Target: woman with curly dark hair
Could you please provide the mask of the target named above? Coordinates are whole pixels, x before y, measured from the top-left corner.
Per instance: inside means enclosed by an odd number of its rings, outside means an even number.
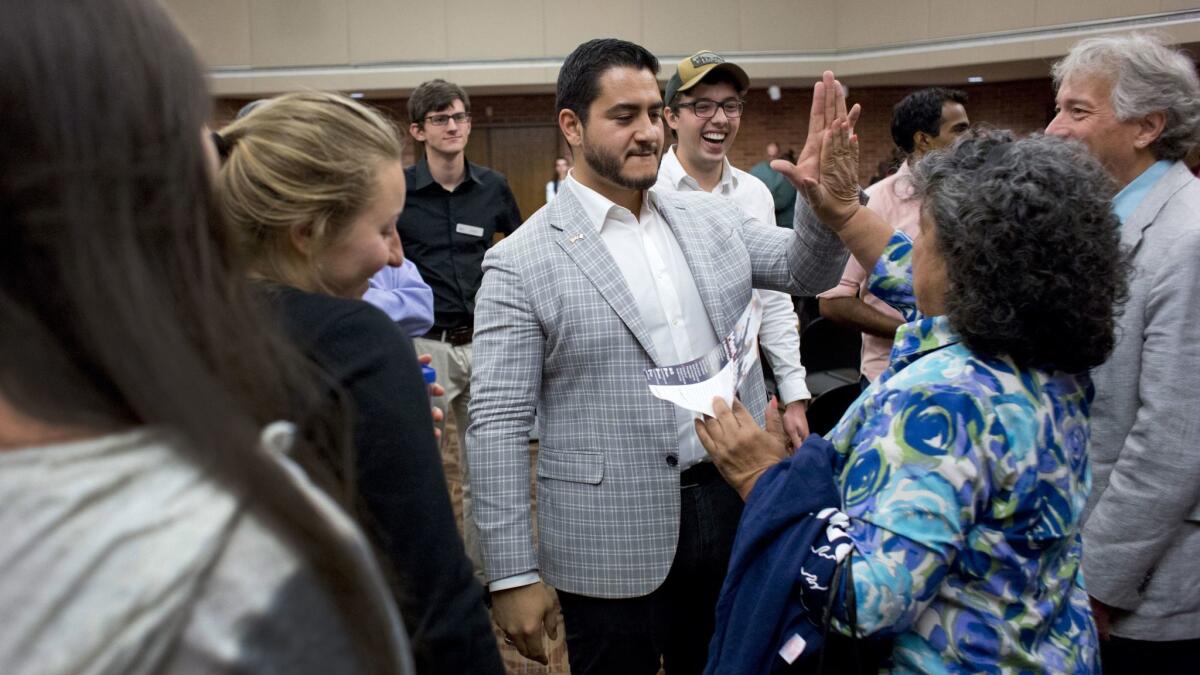
[[[1122,264],[1113,249],[1119,238],[1105,191],[1111,184],[1095,162],[1079,162],[1079,148],[1066,149],[1055,138],[1035,137],[1015,143],[1007,132],[986,134],[922,165],[915,180],[928,203],[923,225],[935,234],[928,243],[945,262],[947,285],[944,310],[927,314],[944,313],[969,348],[977,354],[1006,355],[1019,365],[1079,373],[1104,361],[1114,345],[1113,322]]]
[[[825,155],[819,179],[794,174],[821,221],[874,243],[880,258],[860,260],[872,272],[871,291],[905,313],[886,372],[861,395],[829,435],[830,448],[803,447],[791,458],[774,437],[757,429],[738,403],[697,427],[706,447],[748,501],[738,537],[745,557],[734,556],[723,599],[737,614],[763,551],[787,545],[800,564],[793,591],[801,609],[775,617],[781,627],[767,657],[788,656],[797,613],[821,620],[815,607],[831,606],[834,628],[849,633],[847,623],[856,613],[856,634],[884,638],[885,668],[897,672],[1098,672],[1097,636],[1080,573],[1079,525],[1091,482],[1086,455],[1092,392],[1087,371],[1105,360],[1114,345],[1114,312],[1125,291],[1125,270],[1108,180],[1099,164],[1078,145],[1042,136],[1016,140],[1007,132],[974,133],[913,167],[916,198],[923,200],[922,236],[914,243],[858,204],[856,143],[849,129],[854,117],[842,113],[824,134]],[[813,481],[832,462],[829,500],[790,514],[796,527],[817,519],[824,529],[799,552],[778,519],[800,497],[789,480]],[[756,523],[759,513],[776,517],[769,532]],[[835,582],[832,559],[849,560]],[[803,465],[804,477],[791,477]]]

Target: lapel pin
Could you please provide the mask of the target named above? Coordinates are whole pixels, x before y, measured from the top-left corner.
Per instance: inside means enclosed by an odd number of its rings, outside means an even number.
[[[578,234],[572,235],[569,239],[569,243],[574,244],[578,241],[584,239],[585,235],[581,233],[576,233]]]

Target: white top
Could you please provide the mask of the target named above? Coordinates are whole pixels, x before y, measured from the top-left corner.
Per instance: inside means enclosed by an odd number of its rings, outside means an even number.
[[[179,436],[147,427],[91,438],[0,452],[0,617],[0,664],[5,675],[62,673],[259,672],[324,673],[362,672],[349,627],[337,611],[333,594],[309,562],[260,508],[248,504],[183,453]],[[296,432],[293,424],[276,422],[263,431],[263,449],[285,467],[279,489],[293,489],[314,505],[358,567],[350,572],[365,577],[388,615],[378,628],[393,650],[400,672],[415,672],[402,622],[368,542],[351,520],[284,454]]]
[[[553,200],[556,195],[555,184],[553,180],[547,182],[545,189],[546,199],[546,204]],[[565,180],[559,182],[559,192],[565,187]]]
[[[812,398],[806,383],[806,371],[800,360],[800,344],[798,320],[791,296],[785,293],[767,290],[755,290],[763,307],[763,316],[759,336],[759,343],[774,372],[781,402],[785,404]],[[733,200],[741,209],[764,225],[775,227],[774,202],[770,191],[762,181],[750,174],[735,167],[725,158],[721,180],[711,193]],[[695,179],[687,174],[678,159],[673,146],[664,153],[654,190],[701,191],[701,187]]]

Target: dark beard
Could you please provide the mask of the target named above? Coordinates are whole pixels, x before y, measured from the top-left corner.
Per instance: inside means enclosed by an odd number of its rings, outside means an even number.
[[[657,175],[653,174],[644,178],[632,179],[623,176],[621,172],[621,162],[619,158],[609,154],[604,154],[595,150],[590,145],[585,145],[583,149],[583,156],[590,169],[599,176],[622,188],[638,190],[645,190],[654,186],[657,181]]]

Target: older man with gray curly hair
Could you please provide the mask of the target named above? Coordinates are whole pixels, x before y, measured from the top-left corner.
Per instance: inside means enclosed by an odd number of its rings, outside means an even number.
[[[1057,114],[1045,131],[1081,140],[1102,163],[1120,189],[1112,204],[1121,222],[1121,240],[1133,255],[1129,302],[1118,324],[1118,342],[1110,359],[1094,373],[1095,387],[1091,457],[1095,479],[1084,529],[1084,575],[1101,635],[1104,672],[1193,672],[1200,660],[1200,451],[1200,389],[1195,381],[1200,365],[1200,219],[1200,185],[1182,161],[1197,144],[1200,133],[1200,85],[1193,60],[1152,36],[1133,35],[1082,40],[1052,70],[1057,89]]]

